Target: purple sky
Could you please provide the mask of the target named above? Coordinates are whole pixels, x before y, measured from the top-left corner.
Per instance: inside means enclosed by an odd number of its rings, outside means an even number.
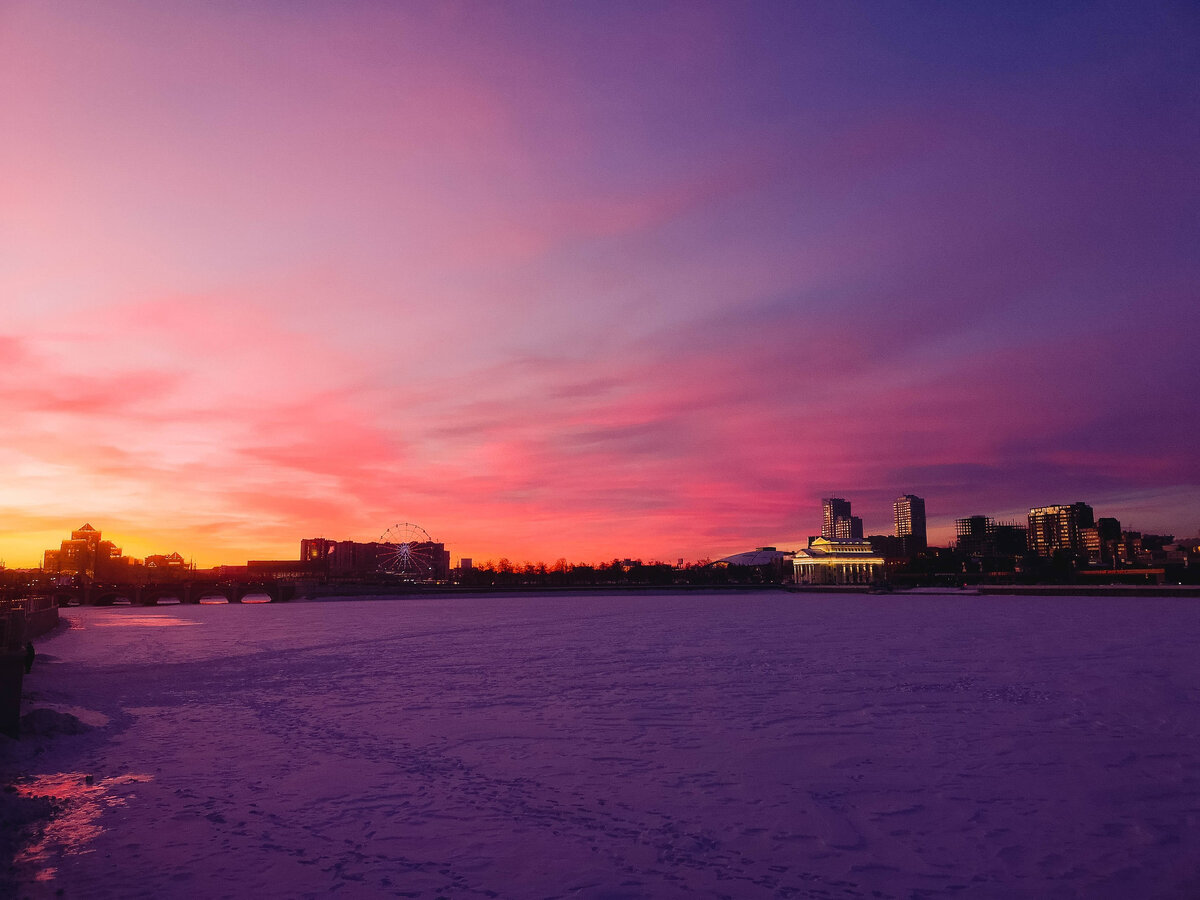
[[[459,556],[529,560],[719,556],[761,544],[795,547],[819,529],[821,496],[847,496],[871,533],[891,531],[891,499],[905,492],[926,497],[934,540],[948,541],[955,516],[1023,517],[1030,506],[1084,500],[1130,527],[1193,536],[1200,527],[1200,289],[1200,11],[1195,4],[799,3],[6,3],[0,5],[0,405],[0,557],[23,566],[87,519],[137,554],[178,550],[204,564],[294,554],[301,536],[373,539],[394,522],[417,521]]]

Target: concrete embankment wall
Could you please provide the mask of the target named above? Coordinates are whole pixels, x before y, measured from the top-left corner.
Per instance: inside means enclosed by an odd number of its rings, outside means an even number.
[[[53,598],[47,597],[31,598],[24,601],[17,601],[26,603],[25,612],[25,637],[27,641],[45,634],[54,629],[59,623],[59,607]]]
[[[24,655],[3,649],[0,653],[0,733],[14,739],[18,736],[20,713],[20,703],[24,670]]]
[[[25,666],[25,645],[29,641],[52,630],[59,623],[59,610],[52,598],[26,598],[4,602],[0,605],[0,733],[14,738],[18,736],[21,699]]]

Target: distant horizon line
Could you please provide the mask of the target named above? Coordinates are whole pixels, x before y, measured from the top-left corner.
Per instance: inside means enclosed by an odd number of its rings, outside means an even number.
[[[571,561],[570,557],[560,554],[550,559],[543,558],[531,559],[520,557],[520,565],[552,565],[562,560],[572,565],[602,565],[617,561],[640,562],[647,565],[656,563],[672,565],[700,563],[705,560],[711,561],[751,550],[741,550],[719,556],[715,554],[701,554],[690,559],[685,555],[670,554],[675,556],[675,562],[658,555],[647,557],[617,554],[598,557],[590,561]],[[242,563],[218,562],[197,567],[194,554],[186,554],[177,550],[149,553],[142,556],[125,556],[121,547],[116,547],[123,552],[120,558],[132,559],[142,563],[149,557],[177,555],[187,559],[191,568],[198,570],[247,565],[252,562],[302,562],[299,552],[295,559],[247,556]],[[4,558],[0,556],[0,570],[44,570],[45,554],[57,548],[49,547],[42,550],[36,563],[32,565],[8,565]],[[505,554],[481,556],[463,553],[458,555],[459,567],[463,559],[481,560],[481,564],[496,563],[507,560],[511,565],[517,565],[516,558]],[[1120,523],[1122,532],[1136,532],[1144,535],[1169,536],[1175,541],[1189,539],[1183,535],[1128,527],[1115,516],[1097,516],[1096,518],[1113,518]],[[377,544],[382,542],[378,539],[360,540],[349,538],[334,539],[320,535],[312,537],[295,539],[292,541],[328,540],[334,543],[344,543]],[[778,549],[786,542],[777,541],[761,543],[751,549],[756,550],[769,548]],[[927,542],[927,549],[953,549],[956,543],[952,540],[944,545]],[[956,522],[982,515],[993,520],[998,524],[1006,524],[995,517],[984,514],[975,514],[971,516],[960,516],[953,518]],[[894,534],[871,533],[863,536],[864,541],[874,538],[897,538]],[[81,531],[91,525],[90,520],[70,530],[69,534]],[[819,526],[816,533],[805,536],[801,541],[807,541],[821,535]],[[447,546],[446,541],[431,536],[431,543]],[[1047,506],[1069,506],[1072,504],[1050,504]],[[95,531],[102,535],[104,530],[91,527]],[[1200,539],[1200,527],[1194,536]],[[1030,511],[1047,507],[1030,507]],[[916,495],[904,494],[898,499]]]

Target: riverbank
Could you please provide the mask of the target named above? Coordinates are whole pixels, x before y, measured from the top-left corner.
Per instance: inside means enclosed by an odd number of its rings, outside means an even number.
[[[356,599],[399,597],[470,596],[589,596],[678,594],[683,595],[724,595],[784,592],[793,594],[842,595],[878,594],[899,596],[942,595],[973,595],[1127,597],[1163,597],[1200,598],[1200,585],[1006,585],[994,584],[957,587],[927,587],[897,588],[875,585],[806,585],[784,584],[734,585],[589,585],[567,586],[472,586],[429,584],[309,584],[298,586],[295,600]]]
[[[87,729],[73,716],[40,707],[41,695],[39,689],[45,666],[55,658],[44,650],[69,629],[69,620],[60,616],[56,607],[52,612],[42,609],[34,621],[32,636],[36,651],[33,667],[28,675],[24,675],[24,652],[20,656],[19,678],[9,680],[6,691],[16,684],[19,695],[19,715],[14,724],[15,736],[0,736],[0,896],[16,898],[26,896],[20,889],[22,884],[17,859],[23,850],[36,842],[54,817],[64,809],[62,803],[51,797],[31,793],[28,789],[31,779],[30,774],[58,750],[71,751],[56,739],[63,734],[80,734]]]
[[[1200,597],[1200,585],[1133,585],[1111,584],[1109,585],[981,585],[975,588],[980,594],[995,595],[1057,597],[1067,596],[1082,597],[1120,597],[1195,598]]]
[[[23,679],[28,664],[28,648],[34,639],[50,632],[60,624],[59,608],[50,597],[34,597],[0,601],[0,735],[15,739],[19,733]]]

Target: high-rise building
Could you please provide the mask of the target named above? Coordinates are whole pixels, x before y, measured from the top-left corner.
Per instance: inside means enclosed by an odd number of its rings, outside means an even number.
[[[1080,544],[1089,564],[1099,564],[1102,557],[1102,543],[1097,526],[1079,528]]]
[[[894,500],[895,534],[900,539],[904,553],[911,556],[924,551],[928,548],[925,503],[924,499],[913,495],[904,495]]]
[[[839,519],[848,518],[851,513],[851,503],[843,498],[822,498],[823,518],[821,536],[827,538],[835,538],[835,530]]]
[[[956,546],[959,551],[971,556],[984,556],[989,554],[994,538],[995,522],[991,517],[980,515],[975,515],[967,517],[956,519]]]
[[[1003,522],[995,524],[994,535],[995,555],[1002,557],[1020,557],[1028,552],[1028,535],[1026,526],[1015,522]]]
[[[1011,558],[1023,555],[1027,549],[1026,528],[1013,522],[997,523],[989,516],[978,515],[956,519],[957,549],[963,553],[976,558],[994,557]]]
[[[1095,526],[1096,522],[1092,507],[1086,503],[1080,501],[1071,505],[1071,509],[1073,510],[1079,527],[1082,528]]]
[[[1039,556],[1050,557],[1057,551],[1065,551],[1083,554],[1087,552],[1082,531],[1095,525],[1094,513],[1090,506],[1081,501],[1068,506],[1058,505],[1030,509],[1028,516],[1028,536],[1029,548]]]
[[[1108,517],[1097,518],[1095,526],[1081,528],[1081,538],[1086,547],[1089,563],[1112,566],[1120,559],[1121,529],[1119,520]]]
[[[861,518],[852,515],[850,502],[842,498],[824,498],[822,502],[823,512],[823,520],[821,537],[833,540],[863,540],[863,527]]]

